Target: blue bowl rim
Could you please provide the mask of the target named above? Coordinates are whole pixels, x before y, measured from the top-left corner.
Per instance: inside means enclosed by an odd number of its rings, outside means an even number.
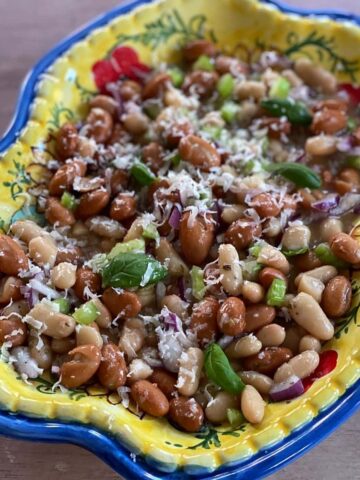
[[[108,433],[86,425],[72,422],[50,421],[7,412],[0,411],[0,435],[26,440],[66,443],[75,444],[92,452],[127,479],[176,480],[184,479],[187,475],[180,470],[170,473],[164,473],[147,464],[145,459],[139,456],[134,460],[127,449],[113,436]],[[305,453],[309,449],[315,446],[360,408],[360,379],[343,395],[330,406],[322,411],[312,420],[273,446],[259,452],[248,459],[231,465],[223,466],[211,473],[196,473],[198,480],[245,480],[251,473],[251,478],[258,479],[268,476]],[[30,107],[36,93],[36,85],[42,73],[46,71],[56,59],[74,44],[88,35],[91,31],[108,23],[116,17],[123,15],[142,5],[151,3],[155,0],[130,0],[98,17],[57,44],[51,51],[41,58],[29,72],[23,82],[16,106],[14,115],[8,128],[0,142],[0,152],[6,150],[15,140],[29,118]],[[272,5],[285,13],[303,16],[325,16],[334,20],[352,22],[360,25],[360,16],[335,10],[313,10],[291,7],[280,1],[274,0],[260,0],[265,4]]]

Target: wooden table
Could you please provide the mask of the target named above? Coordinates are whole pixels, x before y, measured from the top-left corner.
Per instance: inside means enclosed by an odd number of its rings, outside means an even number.
[[[56,42],[73,30],[102,12],[119,4],[119,0],[0,0],[0,133],[4,130],[12,115],[20,83],[28,69]],[[114,480],[120,478],[98,459],[81,449],[73,446],[23,442],[0,438],[0,480],[86,480],[91,479]],[[330,438],[298,461],[271,477],[272,480],[354,480],[360,478],[360,459],[358,451],[360,438],[360,412]],[[303,2],[299,0],[287,0],[290,4],[315,6],[319,8],[332,7],[355,11],[360,14],[360,2],[356,0],[343,0],[340,5],[336,0],[317,0],[313,2]]]

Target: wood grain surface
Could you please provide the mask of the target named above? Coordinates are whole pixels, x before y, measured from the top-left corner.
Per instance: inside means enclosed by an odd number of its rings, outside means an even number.
[[[57,42],[72,31],[106,10],[119,5],[119,0],[0,0],[0,132],[4,131],[12,116],[20,84],[28,69]],[[29,443],[0,437],[0,480],[69,480],[87,480],[92,479],[113,480],[121,478],[99,460],[86,451],[74,446],[58,444]],[[360,439],[360,413],[358,413],[328,439],[296,462],[270,477],[271,480],[360,480],[360,457],[358,452]],[[297,0],[288,0],[289,4],[318,8],[335,8],[360,13],[360,0],[316,0],[312,2]]]

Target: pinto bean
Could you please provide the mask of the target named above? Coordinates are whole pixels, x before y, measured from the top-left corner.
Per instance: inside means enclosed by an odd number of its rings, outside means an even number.
[[[336,256],[342,260],[351,264],[360,264],[360,246],[359,242],[346,233],[339,233],[333,237],[330,246],[332,251]]]
[[[132,385],[131,390],[131,394],[134,400],[142,410],[146,413],[155,417],[160,417],[164,416],[168,413],[169,409],[169,403],[165,395],[161,391],[161,390],[147,380],[138,380]]]
[[[124,355],[116,345],[112,343],[105,344],[101,351],[101,362],[97,372],[97,376],[101,384],[110,390],[114,390],[126,383],[128,369],[127,368]]]
[[[136,212],[137,202],[136,197],[133,195],[125,193],[119,193],[113,201],[111,205],[109,214],[111,218],[120,222],[129,219],[134,216]]]
[[[202,138],[192,135],[187,135],[180,140],[179,147],[179,153],[182,159],[190,163],[194,166],[204,171],[208,171],[214,167],[220,166],[221,162],[220,156],[215,147],[210,143]]]
[[[293,257],[292,262],[297,269],[298,271],[303,272],[314,269],[321,266],[321,262],[314,252],[310,251],[303,254],[297,255]]]
[[[181,217],[179,235],[182,252],[185,258],[190,264],[199,265],[204,262],[208,255],[214,240],[214,224],[208,219],[203,216],[198,215],[195,219],[191,219],[191,212],[185,211]]]
[[[310,128],[313,133],[318,134],[322,133],[332,135],[342,130],[346,127],[347,123],[347,116],[345,112],[341,110],[338,110],[325,108],[315,113]]]
[[[255,208],[256,212],[258,213],[261,218],[271,217],[275,217],[279,215],[281,208],[276,198],[272,195],[268,193],[261,193],[255,196],[254,196],[251,202],[251,206]]]
[[[109,201],[110,197],[109,193],[104,189],[99,189],[92,191],[88,192],[81,195],[79,203],[76,209],[75,213],[77,217],[82,219],[86,219],[95,215],[101,212],[107,205]]]
[[[177,379],[175,375],[169,372],[163,368],[155,368],[149,379],[151,383],[156,384],[159,389],[163,392],[168,399],[172,398],[177,391],[176,386]]]
[[[261,236],[262,229],[260,225],[251,220],[244,218],[237,220],[231,224],[225,233],[225,241],[234,245],[237,250],[241,250],[249,246],[253,241],[257,237]]]
[[[155,173],[157,173],[161,167],[163,163],[164,154],[164,150],[160,143],[152,142],[143,147],[142,152],[142,159],[144,163],[150,166],[151,170]]]
[[[4,277],[4,278],[0,280],[0,304],[7,304],[11,302],[22,299],[21,288],[23,284],[21,280],[13,276]]]
[[[259,276],[259,281],[264,288],[267,289],[269,288],[271,284],[274,279],[279,279],[284,281],[287,282],[286,276],[279,270],[269,267],[265,267],[260,271]]]
[[[113,118],[117,116],[119,111],[119,107],[115,99],[107,95],[99,94],[101,95],[97,95],[91,99],[89,103],[90,109],[100,109],[105,111],[109,113]]]
[[[322,306],[325,312],[329,317],[334,318],[338,318],[344,316],[350,308],[352,299],[352,291],[351,282],[344,276],[336,276],[329,281],[326,286],[323,295],[322,302]]]
[[[68,123],[64,123],[60,128],[56,138],[56,150],[61,159],[65,160],[74,156],[77,152],[78,144],[79,139],[77,130],[74,124]]]
[[[171,420],[175,423],[183,430],[190,432],[195,432],[199,431],[204,421],[204,413],[202,408],[198,402],[193,398],[181,397],[172,399],[170,402],[169,416]]]
[[[88,294],[87,296],[88,291],[95,294],[100,292],[101,288],[101,279],[100,275],[94,272],[90,268],[84,267],[79,267],[76,272],[76,281],[74,285],[74,289],[76,296],[85,302],[88,298]]]
[[[254,355],[247,357],[243,359],[243,365],[245,370],[256,371],[263,374],[270,375],[276,371],[278,367],[292,358],[293,354],[288,348],[282,347],[266,347],[265,349]]]
[[[145,100],[150,98],[162,96],[166,89],[168,84],[170,83],[170,75],[165,72],[155,73],[149,80],[147,80],[143,88],[142,94],[142,98]]]
[[[190,325],[191,330],[196,334],[199,343],[202,347],[215,340],[218,333],[217,317],[219,309],[219,303],[214,297],[207,297],[195,305],[194,304]]]
[[[85,175],[87,168],[86,163],[79,159],[75,159],[74,161],[68,162],[60,167],[51,179],[49,183],[49,191],[50,195],[57,196],[61,196],[64,191],[71,189],[74,181],[75,177],[79,176],[81,177]]]
[[[17,276],[21,270],[28,270],[29,263],[26,255],[17,242],[10,237],[4,234],[0,234],[0,272],[6,274],[6,275]]]
[[[242,300],[236,297],[228,297],[221,306],[219,310],[217,320],[220,331],[226,335],[232,336],[236,336],[243,332],[246,324],[245,319],[245,306]]]
[[[9,343],[13,347],[21,346],[26,343],[28,331],[27,326],[21,320],[18,315],[14,314],[9,314],[8,318],[0,317],[0,344],[3,344],[5,342]]]
[[[216,48],[214,44],[208,40],[202,39],[198,39],[187,43],[183,49],[183,56],[185,61],[189,62],[193,62],[197,60],[200,56],[205,55],[211,57],[215,56],[216,52]]]
[[[115,317],[118,315],[128,318],[137,316],[141,309],[141,303],[136,293],[126,291],[119,293],[115,290],[110,287],[105,289],[102,296],[102,300],[106,307],[110,310],[111,314]]]
[[[217,72],[213,71],[209,72],[209,71],[196,70],[186,75],[182,88],[184,92],[190,95],[195,94],[203,99],[211,95],[215,89],[219,78]]]
[[[101,108],[92,108],[89,114],[86,119],[86,123],[88,126],[88,135],[92,138],[98,143],[105,143],[110,137],[112,132],[113,124],[113,119],[111,114],[107,111]]]
[[[246,320],[245,332],[252,332],[257,330],[266,325],[270,324],[275,318],[276,312],[274,307],[269,306],[262,304],[258,304],[256,305],[250,305],[246,307],[245,322]]]
[[[65,248],[60,248],[57,252],[55,264],[56,265],[63,262],[69,262],[67,263],[77,264],[79,261],[82,254],[82,253],[79,247],[74,246],[70,246]]]
[[[95,374],[100,364],[101,358],[101,352],[99,348],[94,345],[81,345],[67,353],[73,360],[63,363],[60,369],[62,384],[68,388],[75,388],[80,386],[89,381],[91,377]]]
[[[61,226],[67,226],[75,224],[75,218],[72,212],[68,209],[63,206],[58,199],[53,197],[49,197],[47,201],[45,213],[45,217],[49,223],[54,224]]]

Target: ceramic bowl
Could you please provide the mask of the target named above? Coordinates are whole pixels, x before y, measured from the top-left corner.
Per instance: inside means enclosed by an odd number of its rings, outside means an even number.
[[[59,44],[34,67],[25,80],[12,124],[0,144],[0,226],[4,231],[16,218],[31,217],[41,219],[31,200],[31,193],[42,174],[46,160],[51,154],[53,133],[67,120],[75,121],[83,117],[85,103],[97,90],[104,78],[109,59],[118,45],[130,45],[138,51],[142,62],[152,64],[177,58],[180,45],[187,40],[205,37],[213,39],[222,49],[246,59],[254,59],[265,49],[277,49],[293,59],[304,54],[336,73],[341,82],[356,82],[360,76],[360,19],[338,13],[324,12],[308,16],[268,1],[240,0],[171,0],[156,2],[136,0],[124,4],[94,21]],[[117,395],[96,386],[61,393],[53,388],[54,379],[45,377],[29,384],[24,383],[6,362],[0,361],[0,431],[4,434],[36,440],[66,441],[80,445],[95,453],[126,478],[177,479],[195,476],[199,479],[261,478],[292,460],[326,436],[360,405],[360,324],[358,294],[354,304],[349,316],[338,323],[335,338],[325,345],[321,374],[326,374],[312,385],[303,396],[293,401],[268,405],[263,423],[255,426],[245,424],[235,430],[228,427],[209,427],[197,434],[182,433],[171,426],[166,420],[140,416],[135,412],[124,409]],[[356,290],[360,284],[354,275],[353,283]]]

